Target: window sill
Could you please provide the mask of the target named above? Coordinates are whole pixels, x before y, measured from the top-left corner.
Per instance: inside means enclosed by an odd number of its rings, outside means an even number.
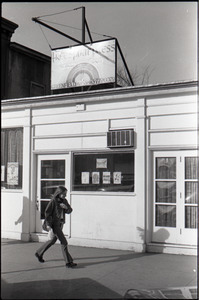
[[[21,189],[7,189],[1,188],[1,192],[10,193],[23,193],[23,190]]]

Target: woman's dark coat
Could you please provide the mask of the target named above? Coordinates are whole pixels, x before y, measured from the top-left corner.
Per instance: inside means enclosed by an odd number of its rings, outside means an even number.
[[[65,223],[65,213],[69,214],[72,212],[72,208],[71,207],[66,199],[62,200],[58,198],[53,198],[55,199],[51,199],[47,206],[45,210],[45,217],[48,227],[49,225],[52,229],[53,224],[58,223]],[[60,205],[61,202],[67,206],[67,209],[63,209]]]

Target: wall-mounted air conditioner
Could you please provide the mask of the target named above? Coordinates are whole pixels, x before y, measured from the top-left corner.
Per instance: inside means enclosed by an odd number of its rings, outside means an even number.
[[[132,129],[129,129],[125,130],[116,130],[107,132],[107,147],[111,148],[118,147],[133,147],[134,145],[134,130]]]

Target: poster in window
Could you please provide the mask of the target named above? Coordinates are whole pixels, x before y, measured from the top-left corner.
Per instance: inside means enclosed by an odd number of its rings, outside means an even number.
[[[92,172],[92,184],[99,184],[100,182],[100,173],[98,172]]]
[[[89,184],[89,172],[81,172],[81,183],[84,184]]]
[[[110,184],[110,172],[103,172],[103,184]]]
[[[18,185],[18,181],[19,177],[18,175],[19,171],[19,167],[18,162],[8,162],[7,165],[7,184],[12,185]]]
[[[116,184],[121,184],[121,172],[113,172],[113,183]]]
[[[5,181],[5,167],[3,164],[1,167],[1,181]]]
[[[97,158],[96,161],[96,168],[107,168],[107,159],[105,158]]]

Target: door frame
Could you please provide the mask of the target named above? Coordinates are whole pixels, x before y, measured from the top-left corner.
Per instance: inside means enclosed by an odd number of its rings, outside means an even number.
[[[68,192],[67,195],[67,199],[70,204],[71,200],[71,156],[69,152],[63,153],[56,153],[52,152],[54,153],[37,153],[35,156],[35,166],[36,164],[35,173],[35,180],[34,185],[35,195],[34,200],[35,198],[34,212],[35,218],[34,216],[35,228],[35,232],[38,234],[42,234],[46,233],[46,232],[42,230],[41,226],[42,224],[40,217],[38,219],[38,213],[40,213],[40,209],[38,212],[37,207],[37,203],[39,195],[39,191],[38,190],[39,186],[38,183],[40,179],[40,163],[42,159],[46,159],[51,160],[49,159],[56,160],[65,160],[65,181]],[[64,234],[68,237],[72,236],[71,235],[71,215],[67,215],[66,222],[63,229]],[[40,224],[38,226],[38,224],[39,219],[40,220]],[[38,227],[41,228],[41,230],[38,230]]]
[[[152,161],[150,170],[150,174],[152,174],[150,182],[152,187],[151,197],[149,195],[149,199],[151,198],[151,212],[152,216],[150,224],[151,224],[151,242],[157,243],[189,245],[196,245],[190,242],[192,241],[191,236],[193,236],[197,245],[197,228],[193,229],[185,228],[184,223],[184,219],[185,215],[184,211],[185,209],[184,194],[184,188],[185,178],[181,174],[178,178],[179,172],[184,173],[185,169],[185,165],[184,162],[186,157],[197,156],[197,150],[179,150],[175,149],[169,150],[168,149],[162,150],[158,150],[151,151],[151,155]],[[176,157],[176,193],[180,193],[176,195],[176,228],[168,227],[163,227],[155,226],[155,157]],[[155,231],[160,230],[164,240],[160,240],[160,235],[156,237],[154,236],[155,232],[154,228],[158,228]],[[180,159],[184,161],[179,164]],[[180,210],[181,209],[182,214],[180,217]],[[171,235],[170,240],[168,235],[172,234]],[[179,217],[181,223],[179,223]],[[182,193],[182,196],[179,194]],[[187,239],[185,242],[185,238]]]

